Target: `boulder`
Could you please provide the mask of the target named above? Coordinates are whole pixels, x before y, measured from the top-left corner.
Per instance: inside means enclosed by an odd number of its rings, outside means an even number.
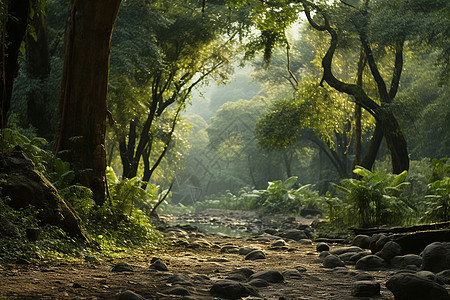
[[[380,270],[385,268],[386,266],[386,262],[381,257],[374,255],[367,255],[358,260],[355,265],[355,269],[368,271],[370,270],[374,271],[375,270]]]
[[[266,257],[263,251],[259,250],[255,250],[249,253],[245,256],[245,260],[253,260],[262,259],[266,259]]]
[[[43,225],[48,224],[60,227],[66,232],[72,236],[81,238],[86,240],[85,232],[80,224],[80,219],[59,194],[55,187],[36,169],[34,163],[27,157],[25,153],[17,149],[7,156],[3,155],[0,161],[0,173],[4,173],[8,175],[6,182],[2,186],[0,193],[0,197],[10,197],[8,205],[15,209],[20,209],[32,205],[38,211],[37,218]]]
[[[352,240],[351,245],[360,247],[361,248],[365,249],[369,249],[370,243],[370,237],[366,235],[361,235],[363,234],[359,235],[358,235]]]
[[[376,255],[382,258],[387,262],[389,263],[390,262],[392,258],[401,254],[401,246],[397,243],[393,241],[389,241],[387,242],[386,242],[381,250],[382,251],[377,252]]]
[[[151,263],[150,268],[151,269],[152,269],[160,271],[167,271],[169,270],[166,264],[160,259],[156,259]]]
[[[441,281],[446,284],[450,284],[450,269],[448,269],[443,271],[442,271],[436,274],[436,275],[439,279]]]
[[[435,273],[448,269],[450,269],[450,242],[435,242],[426,246],[422,253],[422,269],[425,270],[431,271]]]
[[[366,280],[362,280],[364,281],[357,281],[352,284],[351,295],[355,297],[371,297],[375,296],[380,295],[380,285],[378,282]]]
[[[128,264],[124,262],[120,262],[120,263],[115,264],[112,269],[113,272],[133,272],[133,267]]]
[[[329,251],[330,249],[329,245],[327,243],[321,242],[316,245],[316,249],[318,252]]]
[[[422,266],[422,257],[416,254],[408,254],[406,255],[393,257],[390,262],[392,266],[396,267],[397,268],[406,268],[407,266],[414,265],[418,267]]]
[[[255,273],[254,274],[250,276],[249,280],[258,279],[262,279],[268,281],[266,282],[275,283],[279,283],[284,281],[284,277],[283,276],[279,271],[275,270],[268,270],[266,271],[262,271]]]
[[[229,280],[220,280],[211,287],[210,292],[212,295],[227,299],[239,299],[243,297],[252,296],[260,297],[254,287],[248,284],[241,283]]]
[[[323,261],[323,265],[325,268],[329,268],[333,269],[337,267],[344,267],[345,265],[345,264],[338,256],[334,255],[331,254],[331,255],[326,256]]]
[[[401,273],[393,276],[387,281],[386,286],[390,291],[394,294],[395,300],[450,300],[450,296],[445,288],[435,282],[421,277],[414,274],[406,273]]]

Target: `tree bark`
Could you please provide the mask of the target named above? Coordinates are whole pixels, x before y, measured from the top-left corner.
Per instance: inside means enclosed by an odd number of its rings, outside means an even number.
[[[1,114],[0,118],[1,124],[1,128],[5,128],[7,126],[8,116],[12,94],[14,80],[17,75],[19,68],[17,60],[18,60],[19,50],[25,34],[28,22],[28,17],[30,6],[30,0],[15,0],[13,1],[9,1],[8,14],[8,18],[6,24],[2,24],[3,35],[2,46],[2,58],[1,65],[2,69],[0,75],[0,96]]]
[[[105,200],[105,173],[106,165],[105,138],[107,111],[106,103],[111,41],[111,35],[120,5],[121,0],[71,0],[71,10],[65,34],[65,53],[59,110],[59,136],[55,152],[65,160],[70,162],[77,175],[76,181],[92,189],[95,203],[101,205]]]

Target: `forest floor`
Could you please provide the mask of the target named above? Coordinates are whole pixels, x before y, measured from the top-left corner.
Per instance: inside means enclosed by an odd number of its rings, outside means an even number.
[[[274,248],[266,241],[252,237],[235,237],[178,230],[167,239],[172,242],[168,247],[155,253],[143,251],[131,257],[118,260],[84,261],[58,261],[24,265],[0,265],[0,299],[118,299],[118,295],[125,290],[131,290],[147,299],[218,299],[210,295],[211,286],[216,282],[227,277],[233,271],[240,268],[249,268],[255,272],[271,270],[276,270],[285,275],[283,283],[271,283],[266,287],[257,288],[260,297],[250,296],[244,299],[369,299],[351,297],[351,287],[356,275],[361,272],[355,270],[353,266],[338,270],[325,269],[317,260],[316,243],[306,244],[289,240],[286,247]],[[225,246],[260,248],[266,255],[265,259],[245,260],[243,255],[236,253],[225,253],[220,250]],[[395,270],[369,272],[381,286],[381,295],[372,299],[393,299],[392,293],[386,288],[385,283]],[[160,259],[168,266],[169,271],[159,271],[151,268],[152,259],[156,257]],[[113,266],[123,261],[132,267],[132,271],[120,272],[112,272]],[[226,210],[219,216],[206,216],[216,220],[227,214]],[[344,246],[340,244],[330,244],[331,249]],[[256,215],[242,217],[256,219]],[[187,241],[187,244],[179,241]]]

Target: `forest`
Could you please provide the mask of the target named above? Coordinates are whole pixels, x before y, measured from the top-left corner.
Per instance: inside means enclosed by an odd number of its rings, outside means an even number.
[[[0,0],[2,53],[1,74],[0,263],[29,262],[60,259],[112,258],[146,249],[153,251],[167,247],[167,239],[160,233],[161,215],[199,214],[208,209],[254,211],[265,215],[278,214],[288,217],[308,217],[322,220],[318,236],[349,237],[348,228],[365,228],[421,225],[450,221],[450,100],[450,4],[444,0],[177,0]]]

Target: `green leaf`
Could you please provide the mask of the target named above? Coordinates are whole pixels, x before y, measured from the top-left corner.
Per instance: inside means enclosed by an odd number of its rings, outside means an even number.
[[[297,183],[298,179],[298,177],[297,176],[293,176],[285,180],[283,186],[285,189],[289,189]]]
[[[408,174],[408,171],[406,170],[401,173],[397,175],[395,175],[395,178],[392,184],[394,186],[396,186],[403,182],[406,178]]]

